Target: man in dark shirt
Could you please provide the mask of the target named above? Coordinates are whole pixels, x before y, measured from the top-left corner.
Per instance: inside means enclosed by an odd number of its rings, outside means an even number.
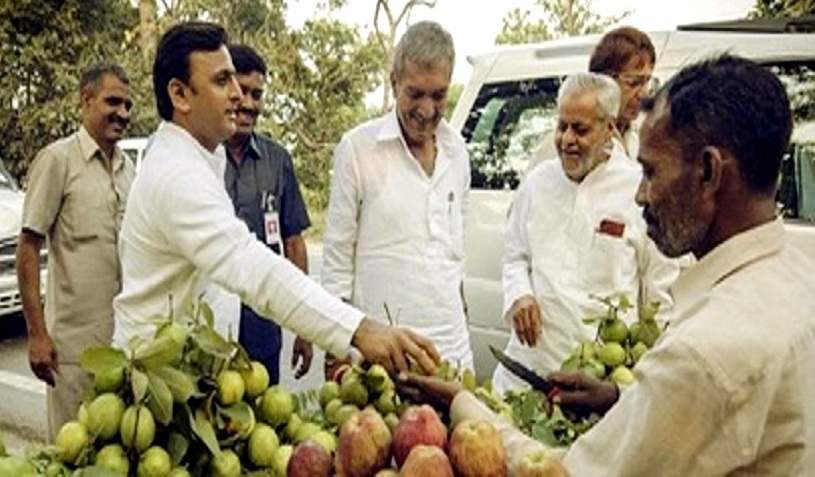
[[[307,248],[301,233],[311,225],[299,188],[291,158],[286,150],[267,136],[255,131],[256,121],[261,111],[267,66],[256,51],[246,45],[233,45],[228,48],[236,71],[236,78],[242,90],[242,97],[237,114],[235,134],[226,142],[227,162],[225,173],[225,185],[238,217],[243,220],[254,234],[276,252],[282,254],[305,273],[308,272]],[[278,324],[258,316],[247,304],[242,304],[239,329],[239,341],[252,359],[262,362],[268,368],[271,383],[279,383],[279,361],[283,334]],[[295,340],[292,357],[292,367],[298,367],[295,376],[299,378],[308,372],[312,358],[312,345],[299,337]]]

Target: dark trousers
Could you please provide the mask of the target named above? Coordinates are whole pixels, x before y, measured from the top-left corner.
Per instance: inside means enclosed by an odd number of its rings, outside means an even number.
[[[282,332],[280,327],[274,322],[257,315],[254,310],[242,303],[239,330],[239,342],[245,349],[252,360],[259,361],[267,368],[270,379],[270,385],[279,383],[280,354],[282,346]]]

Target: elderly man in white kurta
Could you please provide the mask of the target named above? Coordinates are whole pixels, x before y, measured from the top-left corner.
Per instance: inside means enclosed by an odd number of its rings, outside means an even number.
[[[637,319],[637,304],[659,301],[664,311],[672,304],[667,290],[678,274],[677,263],[663,256],[646,234],[646,226],[633,197],[642,175],[639,166],[627,157],[621,145],[614,137],[614,119],[619,108],[619,87],[608,77],[591,73],[582,73],[570,77],[561,88],[558,99],[559,119],[555,139],[559,160],[546,161],[533,170],[520,187],[510,214],[503,263],[504,315],[514,327],[506,352],[544,376],[558,369],[577,343],[595,338],[596,325],[583,324],[582,319],[604,313],[605,305],[593,297],[627,295],[635,307],[622,317],[630,324]],[[521,382],[500,365],[493,375],[493,385],[501,393],[523,386]]]
[[[420,22],[410,27],[397,46],[391,79],[396,101],[395,109],[346,133],[335,151],[327,229],[324,238],[323,286],[332,293],[352,303],[371,316],[418,331],[432,339],[443,358],[456,365],[473,368],[461,285],[464,274],[463,228],[470,178],[469,161],[463,140],[442,118],[454,60],[453,44],[449,34],[434,22]]]

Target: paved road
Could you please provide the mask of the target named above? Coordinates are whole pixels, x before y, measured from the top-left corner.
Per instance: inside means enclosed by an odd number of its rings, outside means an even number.
[[[18,455],[29,445],[42,442],[45,434],[45,386],[35,378],[28,366],[25,325],[20,313],[0,318],[0,435],[12,452]],[[316,349],[310,372],[299,380],[295,380],[290,365],[293,335],[286,331],[284,335],[284,342],[281,358],[281,384],[292,391],[297,392],[318,387],[322,381],[323,351]],[[318,279],[322,261],[322,245],[309,243],[310,276]]]

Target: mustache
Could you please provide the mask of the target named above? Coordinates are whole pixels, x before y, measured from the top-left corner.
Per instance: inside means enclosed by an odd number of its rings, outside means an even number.
[[[130,119],[126,117],[123,117],[117,114],[113,114],[109,116],[108,117],[108,122],[113,124],[117,124],[123,127],[127,127],[129,125]]]
[[[253,118],[257,117],[260,113],[256,110],[247,108],[240,108],[240,107],[235,111],[239,114],[243,114],[249,116]]]

